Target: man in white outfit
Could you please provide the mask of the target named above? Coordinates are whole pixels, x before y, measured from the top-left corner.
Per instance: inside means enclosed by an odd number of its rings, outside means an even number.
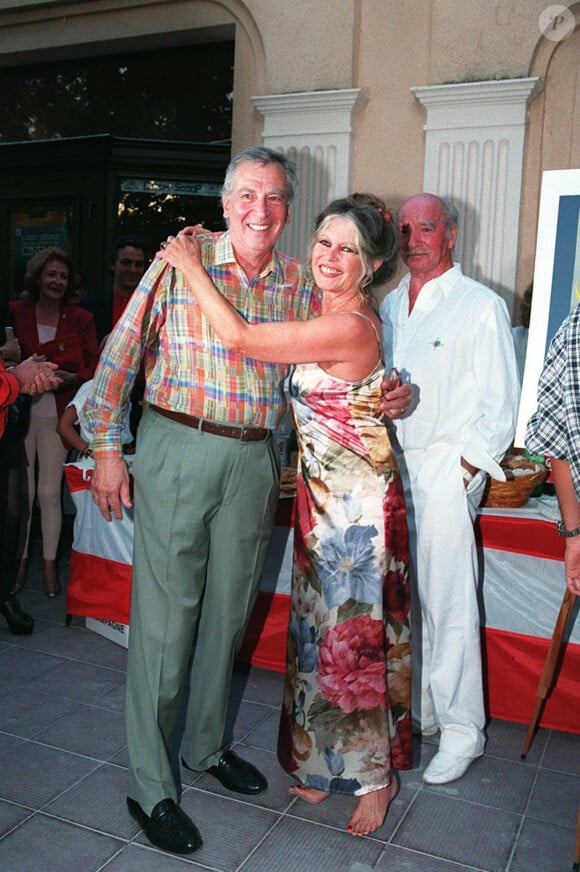
[[[403,453],[400,463],[406,493],[412,562],[415,582],[415,606],[420,605],[420,625],[414,635],[414,660],[421,678],[414,682],[413,716],[424,736],[441,730],[440,748],[422,775],[426,783],[441,784],[462,777],[473,760],[483,754],[485,718],[480,643],[480,626],[477,591],[478,571],[473,522],[488,473],[499,480],[505,477],[498,463],[513,440],[519,397],[519,386],[510,321],[505,303],[494,291],[466,276],[451,258],[457,235],[457,212],[451,205],[431,194],[419,194],[402,203],[398,217],[403,258],[410,271],[381,304],[386,367],[396,366],[412,384],[413,400],[408,414],[392,424],[396,442]]]

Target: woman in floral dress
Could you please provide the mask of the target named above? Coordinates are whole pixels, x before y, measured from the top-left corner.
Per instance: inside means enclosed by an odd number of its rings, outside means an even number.
[[[310,802],[319,802],[332,792],[360,797],[346,828],[354,835],[365,835],[381,826],[398,783],[391,769],[412,767],[410,700],[410,604],[407,572],[409,559],[404,496],[380,406],[383,371],[380,324],[367,292],[379,270],[383,279],[393,273],[398,249],[397,232],[387,211],[368,205],[357,205],[348,198],[331,203],[317,220],[311,250],[312,273],[322,295],[321,316],[306,322],[248,324],[220,295],[201,266],[198,245],[185,233],[168,242],[162,256],[184,272],[196,291],[201,308],[225,346],[259,359],[296,364],[290,376],[290,393],[299,446],[292,600],[288,635],[286,679],[278,745],[279,762],[299,783],[289,790]],[[398,394],[401,412],[406,411],[406,394]]]

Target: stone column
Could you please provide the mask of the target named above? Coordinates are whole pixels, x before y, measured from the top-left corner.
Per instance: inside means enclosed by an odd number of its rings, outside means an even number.
[[[427,111],[424,181],[424,190],[452,200],[459,212],[459,232],[455,255],[465,273],[493,288],[503,296],[511,313],[513,308],[516,277],[522,178],[528,103],[544,88],[538,77],[507,80],[474,82],[411,88],[414,94]]]

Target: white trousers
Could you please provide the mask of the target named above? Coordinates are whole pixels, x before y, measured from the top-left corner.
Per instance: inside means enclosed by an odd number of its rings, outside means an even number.
[[[407,503],[414,594],[413,627],[413,716],[424,728],[436,724],[441,730],[440,749],[462,756],[478,756],[483,753],[485,720],[480,642],[480,623],[478,601],[478,565],[473,523],[485,481],[484,473],[478,473],[466,489],[463,481],[459,449],[449,444],[438,444],[426,451],[406,450],[401,465]]]

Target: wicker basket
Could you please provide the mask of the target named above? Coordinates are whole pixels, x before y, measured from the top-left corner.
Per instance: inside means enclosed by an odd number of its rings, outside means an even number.
[[[480,506],[490,508],[503,508],[518,507],[524,505],[527,501],[535,487],[543,482],[549,473],[545,467],[519,456],[508,456],[500,464],[509,476],[509,470],[520,469],[526,469],[535,470],[530,474],[515,476],[504,482],[489,478]]]

